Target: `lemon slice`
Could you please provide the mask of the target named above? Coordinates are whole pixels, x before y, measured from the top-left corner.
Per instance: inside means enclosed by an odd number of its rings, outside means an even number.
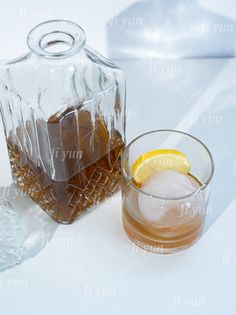
[[[163,170],[175,170],[187,174],[190,170],[191,165],[188,159],[185,154],[177,150],[173,149],[158,149],[145,153],[139,157],[133,166],[133,175],[135,182],[141,184],[147,180],[151,175],[158,171]]]

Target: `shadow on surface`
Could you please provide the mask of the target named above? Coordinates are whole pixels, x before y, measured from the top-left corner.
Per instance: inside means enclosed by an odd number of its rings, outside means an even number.
[[[204,140],[213,154],[215,165],[215,172],[212,184],[212,190],[209,206],[209,211],[206,223],[206,229],[216,221],[218,217],[222,214],[233,201],[235,198],[236,176],[236,163],[235,159],[236,155],[236,147],[233,139],[236,134],[235,118],[236,114],[235,106],[236,100],[236,84],[232,83],[228,87],[221,91],[216,95],[207,111],[202,114],[190,130],[191,133]]]
[[[231,57],[235,55],[235,44],[236,22],[223,16],[218,15],[203,8],[199,5],[197,0],[174,0],[152,0],[136,2],[117,15],[112,17],[107,24],[108,54],[110,58],[118,59],[123,58],[176,58],[227,57]]]
[[[216,62],[209,58],[235,57],[235,46],[236,21],[212,12],[201,7],[197,0],[190,1],[184,0],[151,0],[136,2],[109,20],[107,28],[108,55],[122,68],[127,72],[128,81],[127,114],[127,134],[128,142],[141,133],[155,129],[176,128],[189,132],[204,141],[212,152],[215,162],[215,173],[212,184],[212,189],[205,229],[206,230],[214,223],[235,198],[236,172],[235,158],[236,154],[236,146],[232,145],[232,135],[236,133],[235,120],[236,87],[229,76],[225,77],[224,85],[215,83],[231,59],[223,59]],[[205,93],[211,102],[198,102]],[[195,58],[203,60],[182,60]],[[189,122],[183,119],[187,115]],[[206,92],[211,87],[210,93]],[[195,105],[200,105],[197,109]]]

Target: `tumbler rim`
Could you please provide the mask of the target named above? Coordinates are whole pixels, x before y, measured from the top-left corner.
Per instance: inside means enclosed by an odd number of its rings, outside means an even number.
[[[194,136],[188,133],[179,130],[171,129],[157,129],[159,130],[154,130],[143,133],[132,140],[125,148],[122,154],[121,161],[121,171],[122,175],[125,180],[125,185],[130,185],[135,190],[139,193],[141,193],[153,198],[164,200],[181,200],[186,199],[195,195],[196,195],[207,188],[212,179],[214,172],[215,167],[214,165],[214,161],[211,153],[207,146],[200,140]],[[209,176],[205,182],[195,191],[187,195],[182,196],[178,197],[163,197],[146,192],[139,188],[133,183],[132,179],[130,179],[125,170],[125,158],[130,148],[135,142],[141,138],[150,134],[158,133],[162,133],[160,132],[168,132],[172,133],[181,134],[188,137],[194,139],[192,140],[196,141],[202,145],[206,151],[210,159],[211,165],[211,171]]]

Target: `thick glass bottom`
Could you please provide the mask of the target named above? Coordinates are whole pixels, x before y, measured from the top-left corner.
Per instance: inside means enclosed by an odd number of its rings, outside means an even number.
[[[149,230],[145,230],[145,227],[141,229],[133,224],[130,224],[132,219],[123,212],[123,217],[122,219],[125,232],[128,237],[134,244],[143,249],[149,252],[157,254],[173,254],[184,250],[192,246],[201,236],[204,222],[204,219],[195,226],[196,227],[192,226],[192,229],[187,233],[178,234],[172,233],[171,237],[170,234],[167,236],[163,234],[163,230],[156,229],[155,234]]]

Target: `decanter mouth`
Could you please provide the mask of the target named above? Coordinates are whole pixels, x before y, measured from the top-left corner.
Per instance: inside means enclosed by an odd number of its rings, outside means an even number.
[[[27,43],[29,48],[32,52],[49,59],[61,59],[70,57],[74,55],[80,51],[84,47],[86,40],[85,32],[80,26],[73,22],[65,20],[50,20],[42,23],[33,28],[29,33],[27,39]]]

